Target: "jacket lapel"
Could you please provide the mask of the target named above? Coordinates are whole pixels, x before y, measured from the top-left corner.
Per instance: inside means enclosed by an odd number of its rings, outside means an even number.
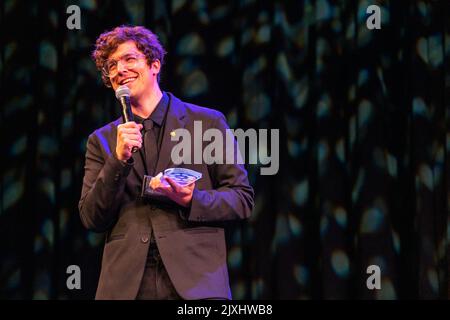
[[[177,129],[184,128],[186,124],[186,115],[185,108],[182,101],[177,98],[170,93],[166,93],[169,95],[169,105],[164,129],[163,134],[161,146],[155,172],[155,175],[167,168],[172,163],[171,158],[171,153],[173,148],[179,141],[172,141],[171,136],[172,132]]]
[[[141,154],[142,150],[140,150],[132,154],[132,156],[134,160],[133,170],[137,178],[138,178],[141,182],[145,173],[144,165],[142,156]]]

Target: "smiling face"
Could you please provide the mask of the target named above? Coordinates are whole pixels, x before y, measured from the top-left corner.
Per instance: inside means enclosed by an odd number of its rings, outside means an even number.
[[[153,61],[149,67],[147,60],[143,53],[138,49],[133,41],[128,41],[119,45],[115,51],[109,56],[108,60],[112,61],[113,60],[118,61],[131,54],[137,56],[138,58],[137,62],[133,68],[127,68],[121,61],[117,66],[117,74],[113,77],[109,78],[114,91],[121,85],[125,85],[131,90],[131,99],[139,100],[147,90],[151,90],[157,86],[158,86],[157,77],[160,70],[160,64],[159,60]]]

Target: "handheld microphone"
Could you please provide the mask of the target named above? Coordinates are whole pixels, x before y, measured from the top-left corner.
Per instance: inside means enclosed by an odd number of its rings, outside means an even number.
[[[127,122],[134,121],[133,113],[132,112],[130,100],[130,89],[125,85],[120,85],[115,92],[116,98],[120,101],[123,121],[124,123]],[[138,147],[133,147],[132,150],[133,153],[138,151]]]

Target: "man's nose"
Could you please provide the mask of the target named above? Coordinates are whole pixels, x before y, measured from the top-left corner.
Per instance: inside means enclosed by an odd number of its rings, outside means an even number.
[[[118,61],[117,66],[117,72],[120,73],[127,69],[122,63],[121,61]]]

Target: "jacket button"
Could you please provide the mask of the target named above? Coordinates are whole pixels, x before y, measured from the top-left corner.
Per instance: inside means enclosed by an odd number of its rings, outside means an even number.
[[[148,236],[142,236],[141,239],[142,244],[143,243],[147,243],[149,240]]]

